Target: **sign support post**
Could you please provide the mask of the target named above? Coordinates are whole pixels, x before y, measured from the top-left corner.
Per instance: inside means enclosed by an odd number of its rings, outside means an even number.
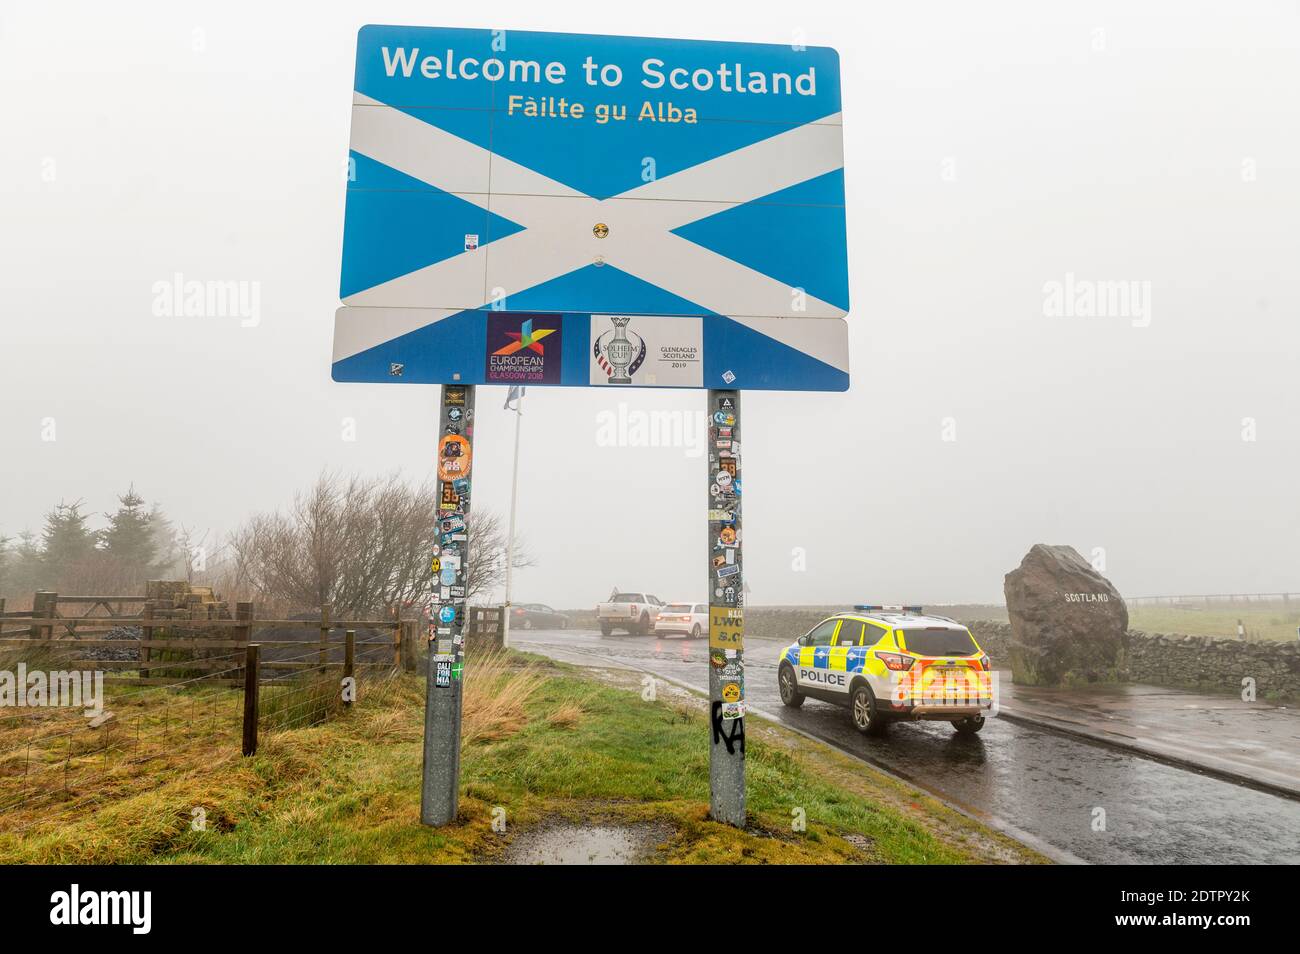
[[[515,403],[514,410],[516,414],[515,441],[509,524],[506,551],[505,584],[505,598],[502,625],[502,648],[510,648],[510,627],[512,612],[512,574],[514,555],[520,437],[522,410],[522,400],[525,390],[522,386],[517,389],[511,388],[509,394],[513,396]],[[508,397],[505,407],[510,408],[510,400]]]
[[[421,821],[424,825],[441,826],[453,823],[457,818],[459,781],[467,582],[469,556],[467,523],[471,499],[472,441],[475,393],[474,385],[445,385],[442,390],[437,457],[437,543],[430,558],[432,616],[429,633],[421,806]]]
[[[710,815],[714,820],[740,827],[745,827],[745,703],[742,548],[741,541],[740,391],[709,389],[706,409],[708,416],[708,565],[710,744]]]

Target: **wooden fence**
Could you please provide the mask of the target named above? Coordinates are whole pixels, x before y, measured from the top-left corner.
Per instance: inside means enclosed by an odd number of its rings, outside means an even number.
[[[411,619],[347,620],[333,618],[331,605],[322,606],[316,619],[257,618],[253,602],[237,602],[233,618],[220,618],[210,609],[188,607],[160,607],[140,597],[70,597],[41,593],[29,613],[6,613],[0,597],[0,650],[43,648],[67,653],[82,649],[138,650],[137,659],[103,659],[85,655],[68,657],[69,666],[140,673],[138,677],[110,678],[105,682],[138,685],[167,685],[175,679],[149,674],[170,670],[203,671],[229,668],[225,659],[205,659],[202,653],[220,650],[237,651],[256,641],[265,648],[260,669],[286,671],[315,669],[329,664],[331,648],[344,651],[347,631],[379,630],[388,636],[383,641],[362,639],[362,650],[384,649],[385,660],[357,662],[356,667],[416,669],[418,621]],[[102,616],[82,615],[66,616],[58,612],[59,604],[90,604],[92,608],[117,605],[118,612]],[[316,639],[269,639],[257,633],[268,628],[316,630]],[[290,648],[315,649],[316,660],[266,658],[265,649]],[[124,627],[140,628],[140,638],[104,638],[103,633]],[[119,605],[133,600],[142,604],[139,614],[125,615]],[[233,686],[243,686],[243,678],[212,681]]]

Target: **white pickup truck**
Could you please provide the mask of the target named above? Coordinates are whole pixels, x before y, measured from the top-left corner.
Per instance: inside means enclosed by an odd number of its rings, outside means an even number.
[[[663,604],[655,595],[638,592],[613,593],[609,601],[598,604],[596,608],[596,616],[602,635],[609,636],[615,628],[625,630],[630,634],[649,635],[653,630],[655,617]]]

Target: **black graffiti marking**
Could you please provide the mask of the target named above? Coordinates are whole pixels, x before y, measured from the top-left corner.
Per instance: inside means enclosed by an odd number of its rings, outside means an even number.
[[[723,720],[721,716],[722,701],[713,701],[711,709],[712,735],[713,744],[725,743],[728,754],[735,754],[735,744],[738,740],[741,755],[745,755],[745,735],[743,718],[732,720],[733,724],[730,734],[723,734]]]

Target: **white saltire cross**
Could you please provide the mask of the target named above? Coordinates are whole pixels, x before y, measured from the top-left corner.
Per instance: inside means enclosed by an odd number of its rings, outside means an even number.
[[[843,318],[843,309],[811,296],[672,233],[674,229],[843,167],[841,116],[836,113],[602,200],[595,198],[358,92],[354,99],[351,142],[352,150],[517,223],[523,230],[348,296],[345,305],[384,308],[384,321],[371,321],[365,312],[351,307],[340,312],[334,360],[341,360],[447,316],[521,292],[600,260],[693,303],[747,325],[840,368],[843,337],[842,322],[825,322],[824,333],[809,334],[811,322],[774,321],[779,318]],[[599,240],[591,231],[597,222],[608,225],[608,237]]]

